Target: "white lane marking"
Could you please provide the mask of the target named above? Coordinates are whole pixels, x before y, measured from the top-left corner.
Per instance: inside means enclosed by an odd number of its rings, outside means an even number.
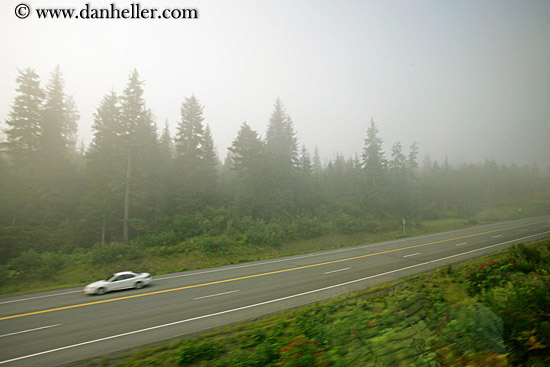
[[[294,256],[270,261],[263,261],[251,264],[238,265],[230,267],[210,270],[199,272],[190,273],[158,278],[154,278],[155,281],[162,280],[199,275],[224,271],[243,268],[289,261],[332,254],[336,253],[353,251],[367,248],[393,244],[429,236],[429,235],[422,236],[397,240],[366,245],[342,248],[343,249],[321,251],[310,254]]]
[[[57,325],[53,325],[36,328],[22,331],[10,333],[8,334],[0,335],[0,338],[4,337],[11,336],[24,333],[40,330],[50,328],[56,327],[62,325],[60,324],[55,324]]]
[[[421,253],[416,253],[412,254],[405,255],[402,257],[408,257],[418,255]]]
[[[43,298],[56,296],[74,293],[79,293],[84,291],[80,290],[77,290],[79,291],[74,291],[59,293],[49,295],[45,295],[41,296],[33,297],[22,299],[12,300],[10,301],[0,302],[0,306],[2,304],[6,304],[11,303],[24,301],[38,299]]]
[[[337,272],[345,271],[351,269],[349,268],[345,268],[336,270],[325,272],[322,274],[329,274]]]
[[[468,242],[462,242],[464,243],[455,244],[455,246],[460,246],[468,244]]]
[[[207,298],[219,296],[223,295],[228,294],[239,292],[239,290],[233,290],[235,291],[230,291],[216,294],[212,295],[205,296],[194,298],[194,300],[197,300]]]
[[[492,238],[497,238],[503,236],[501,235],[496,235],[492,236]]]
[[[0,365],[16,361],[64,350],[77,347],[140,333],[162,328],[216,316],[260,306],[323,291],[363,281],[382,276],[417,267],[468,254],[525,239],[542,235],[550,232],[548,231],[492,245],[449,256],[442,258],[401,268],[346,282],[305,292],[263,302],[210,314],[200,316],[188,319],[182,320],[133,331],[111,336],[71,345],[19,357],[8,360],[0,361]]]

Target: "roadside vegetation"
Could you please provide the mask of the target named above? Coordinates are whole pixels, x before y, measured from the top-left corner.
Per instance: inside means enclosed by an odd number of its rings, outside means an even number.
[[[97,244],[90,248],[77,248],[69,252],[59,251],[40,252],[30,249],[0,267],[0,295],[6,295],[85,284],[102,278],[107,274],[123,270],[129,270],[159,274],[251,261],[398,238],[403,236],[403,226],[399,221],[377,221],[366,218],[341,220],[338,216],[314,220],[301,216],[292,222],[287,220],[268,224],[262,221],[255,221],[248,217],[229,223],[223,216],[223,211],[210,210],[211,216],[200,215],[183,219],[165,232],[138,239],[127,244],[121,243]],[[545,205],[525,203],[521,205],[509,205],[480,212],[477,216],[466,219],[450,218],[406,224],[406,235],[417,235],[457,229],[507,219],[515,219],[544,213]],[[178,233],[187,230],[191,233],[185,234]]]
[[[87,362],[88,366],[144,367],[155,366],[214,366],[218,367],[249,366],[409,366],[550,366],[550,239],[526,244],[515,245],[507,250],[453,267],[449,266],[434,272],[395,284],[346,296],[256,320],[241,323],[189,339],[185,339],[124,355],[106,356]]]

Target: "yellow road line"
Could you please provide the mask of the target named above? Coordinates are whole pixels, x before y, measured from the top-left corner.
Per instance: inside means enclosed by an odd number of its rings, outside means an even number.
[[[4,317],[0,317],[0,321],[5,320],[22,317],[52,312],[111,302],[147,296],[177,291],[224,283],[282,273],[309,268],[359,259],[415,248],[461,239],[468,238],[511,229],[544,223],[547,221],[514,226],[468,235],[421,244],[415,245],[363,255],[342,259],[325,262],[269,272],[246,276],[221,280],[212,282],[193,285],[181,287],[146,293],[123,297],[67,306],[14,315]]]

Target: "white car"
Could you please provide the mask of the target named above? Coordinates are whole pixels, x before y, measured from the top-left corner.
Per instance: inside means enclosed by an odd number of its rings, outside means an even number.
[[[89,294],[95,294],[102,295],[110,291],[132,288],[139,289],[149,284],[152,280],[152,279],[149,273],[136,273],[129,271],[125,271],[116,273],[106,280],[98,281],[88,285],[84,289],[84,293]]]

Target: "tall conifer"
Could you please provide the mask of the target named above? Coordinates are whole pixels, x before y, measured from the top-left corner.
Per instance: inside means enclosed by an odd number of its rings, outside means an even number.
[[[28,68],[23,71],[19,70],[19,74],[16,80],[18,85],[16,89],[17,93],[7,120],[6,121],[8,128],[3,131],[6,133],[7,142],[3,143],[9,156],[14,164],[18,165],[30,162],[36,158],[36,153],[39,152],[42,132],[42,105],[45,95],[40,85],[39,77],[33,69]]]

